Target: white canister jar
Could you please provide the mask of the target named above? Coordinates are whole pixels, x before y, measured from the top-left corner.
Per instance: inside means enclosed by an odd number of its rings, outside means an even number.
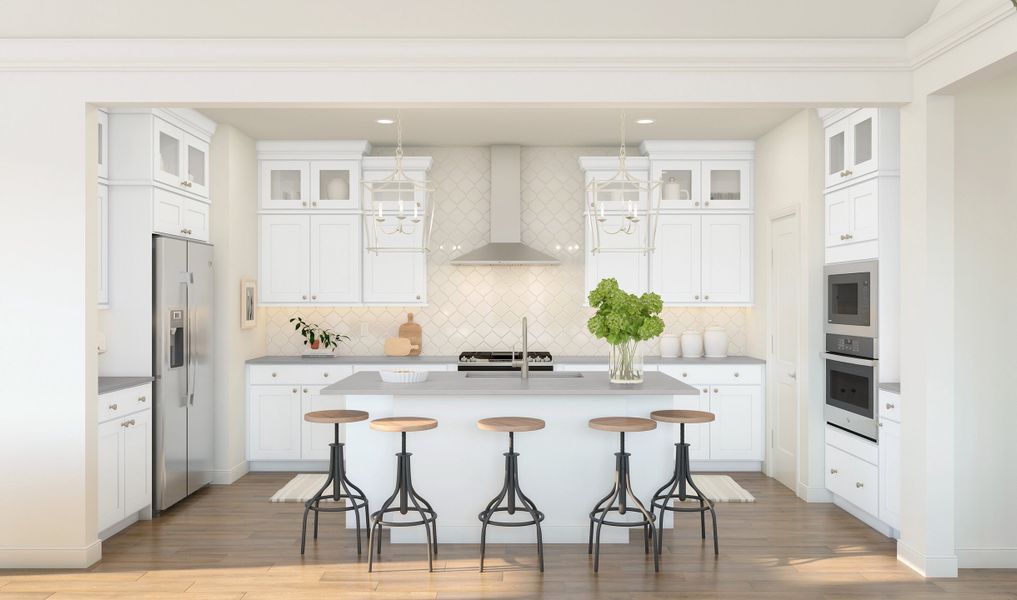
[[[660,338],[660,356],[664,358],[678,358],[680,351],[679,337],[674,334],[663,334]]]
[[[723,358],[727,357],[728,343],[728,334],[724,328],[717,326],[712,326],[705,329],[704,340],[705,356],[709,358]]]
[[[686,358],[701,358],[703,355],[703,337],[701,333],[697,331],[690,330],[683,332],[681,338],[681,345],[682,355]]]
[[[337,176],[330,179],[327,184],[326,189],[328,195],[328,199],[333,200],[344,200],[349,199],[350,193],[349,183],[344,177]]]

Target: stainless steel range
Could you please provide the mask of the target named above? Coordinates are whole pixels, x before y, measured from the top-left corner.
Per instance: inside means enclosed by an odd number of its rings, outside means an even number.
[[[519,351],[467,351],[460,354],[458,364],[458,371],[521,371],[523,353]],[[553,358],[551,353],[543,351],[527,351],[529,371],[553,371]]]

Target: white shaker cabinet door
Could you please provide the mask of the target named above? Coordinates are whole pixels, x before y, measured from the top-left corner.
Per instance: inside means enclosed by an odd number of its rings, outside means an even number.
[[[630,235],[620,234],[611,235],[604,233],[599,234],[600,251],[594,253],[594,235],[587,218],[586,235],[585,293],[584,302],[588,301],[589,292],[598,286],[601,280],[608,278],[616,279],[621,289],[632,294],[640,295],[649,289],[649,257],[640,251],[624,251],[645,238],[647,219],[642,219],[638,225],[638,231]],[[619,227],[622,222],[622,216],[608,214],[609,229]]]
[[[191,134],[185,134],[184,141],[184,177],[186,190],[205,199],[209,198],[209,143]]]
[[[360,217],[355,215],[316,215],[310,217],[310,293],[312,302],[327,303],[359,303],[361,299],[361,235]]]
[[[717,419],[711,424],[710,441],[710,458],[714,460],[763,460],[763,435],[762,394],[760,386],[735,385],[729,386],[711,386],[710,406]]]
[[[250,386],[250,405],[249,460],[294,460],[301,458],[301,425],[302,421],[301,388],[297,385]]]
[[[707,460],[711,458],[710,449],[710,441],[711,424],[685,424],[685,440],[689,445],[690,460]],[[674,405],[675,410],[689,410],[711,412],[711,400],[710,387],[703,385],[699,385],[695,388],[701,392],[697,395],[683,395],[675,396]],[[681,427],[677,423],[674,427],[674,439],[676,443],[680,441]]]
[[[98,243],[99,247],[98,254],[98,272],[97,301],[100,306],[109,306],[109,257],[108,253],[109,245],[109,194],[107,185],[99,184],[98,189]]]
[[[899,424],[889,420],[881,419],[880,423],[878,448],[879,452],[879,519],[885,523],[896,529],[900,530],[901,508],[901,436]]]
[[[659,218],[657,229],[655,249],[651,257],[650,287],[652,291],[660,295],[665,304],[688,303],[697,303],[701,301],[702,282],[701,277],[702,256],[701,251],[701,217],[697,215],[664,215]]]
[[[155,118],[153,131],[154,139],[154,155],[153,175],[154,179],[174,189],[186,190],[185,153],[186,135],[183,130],[159,118]]]
[[[123,454],[121,450],[123,426],[121,420],[117,419],[103,423],[98,426],[97,456],[97,480],[98,530],[103,530],[122,520],[126,515],[123,500]]]
[[[304,215],[261,215],[260,266],[261,301],[267,303],[283,303],[296,304],[309,302],[309,256],[310,252],[309,227],[309,217]]]
[[[363,302],[367,304],[398,305],[418,305],[426,303],[426,255],[421,252],[376,252],[364,249],[364,259]]]
[[[330,445],[335,439],[334,424],[311,423],[301,419],[302,432],[301,436],[302,444],[301,459],[329,460]],[[323,395],[319,392],[326,386],[310,386],[306,385],[301,388],[302,398],[302,407],[301,412],[305,414],[316,411],[344,409],[345,405],[345,400],[343,396],[335,395]],[[345,425],[340,425],[340,442],[345,440]]]
[[[123,435],[124,489],[124,505],[126,514],[131,514],[151,504],[152,484],[151,474],[152,462],[152,431],[151,410],[143,410],[124,419]]]
[[[752,215],[703,215],[702,220],[702,286],[703,302],[711,304],[747,303],[752,302],[752,248],[753,240]]]

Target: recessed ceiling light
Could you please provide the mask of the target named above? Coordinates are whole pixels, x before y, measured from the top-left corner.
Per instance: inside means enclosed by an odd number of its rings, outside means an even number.
[[[642,125],[652,124],[655,123],[655,120],[651,118],[641,118],[636,120],[636,123]]]
[[[385,118],[380,118],[376,120],[376,123],[384,125],[389,125],[394,124],[395,121],[393,119]]]

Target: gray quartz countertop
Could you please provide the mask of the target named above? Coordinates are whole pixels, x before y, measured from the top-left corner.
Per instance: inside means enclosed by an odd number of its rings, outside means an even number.
[[[894,393],[900,395],[900,382],[894,383],[879,383],[879,389]]]
[[[382,356],[354,356],[342,355],[326,357],[303,358],[298,355],[293,356],[266,356],[248,360],[246,364],[257,365],[307,365],[330,364],[394,364],[398,365],[415,364],[457,364],[459,355],[431,355],[396,357]],[[645,356],[644,363],[654,365],[660,364],[669,365],[724,365],[765,364],[765,360],[744,356],[731,356],[724,358],[664,358],[657,356]],[[609,361],[607,355],[596,355],[594,356],[554,356],[554,362],[558,364],[605,364]]]
[[[139,376],[135,377],[98,377],[98,394],[103,394],[130,388],[146,384],[153,381],[155,377],[147,376]]]
[[[338,395],[472,396],[571,396],[575,395],[596,396],[699,395],[697,389],[667,375],[657,372],[645,372],[642,384],[611,384],[606,372],[581,372],[563,378],[563,374],[541,373],[531,373],[529,379],[524,380],[517,375],[492,377],[485,373],[443,372],[431,372],[426,382],[406,384],[382,382],[377,372],[365,371],[353,375],[323,389],[321,394]]]

